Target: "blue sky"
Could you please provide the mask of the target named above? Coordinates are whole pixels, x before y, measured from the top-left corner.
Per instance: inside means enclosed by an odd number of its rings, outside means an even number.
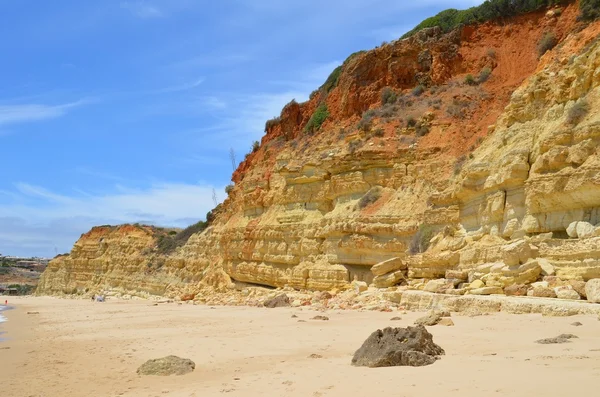
[[[233,148],[239,160],[262,135],[265,120],[279,114],[281,107],[294,98],[303,102],[351,52],[371,48],[396,38],[425,18],[449,7],[465,8],[482,2],[475,0],[422,0],[418,2],[371,0],[246,0],[213,1],[171,0],[124,1],[116,0],[0,0],[0,49],[2,53],[0,95],[0,254],[50,256],[69,251],[76,239],[93,225],[138,222],[184,227],[202,218],[213,207],[212,188],[216,190],[219,202],[225,198],[224,187],[229,184],[232,168],[228,151]]]

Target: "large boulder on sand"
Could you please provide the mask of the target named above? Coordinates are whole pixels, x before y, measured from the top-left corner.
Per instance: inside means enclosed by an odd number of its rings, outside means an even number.
[[[600,303],[600,279],[591,279],[587,281],[585,288],[585,293],[588,301],[595,303]]]
[[[192,372],[195,368],[195,363],[190,360],[171,355],[163,358],[157,359],[149,360],[137,369],[137,373],[140,375],[157,375],[161,376],[178,375],[183,375]]]
[[[285,294],[281,294],[279,295],[278,295],[268,299],[264,302],[264,306],[268,308],[286,307],[290,306],[290,302],[289,297]]]
[[[423,366],[433,364],[439,357],[445,353],[441,347],[434,343],[432,335],[422,326],[410,327],[404,328],[393,328],[389,327],[382,330],[378,330],[371,334],[359,349],[356,351],[352,360],[352,365],[358,366],[377,367],[402,366]]]

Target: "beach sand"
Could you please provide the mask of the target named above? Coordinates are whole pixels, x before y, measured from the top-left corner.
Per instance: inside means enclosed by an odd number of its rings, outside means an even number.
[[[600,370],[600,321],[594,316],[556,317],[500,314],[472,317],[453,315],[454,327],[429,327],[435,342],[445,349],[447,355],[428,367],[359,368],[349,365],[353,354],[374,330],[388,326],[407,326],[424,313],[328,311],[329,321],[309,320],[319,313],[310,309],[270,309],[243,307],[211,307],[171,303],[154,306],[148,301],[108,301],[104,303],[50,298],[10,297],[8,302],[16,308],[3,313],[9,320],[0,325],[7,340],[0,342],[0,395],[4,397],[49,396],[304,396],[535,396],[559,396],[596,393]],[[136,374],[137,368],[147,360],[173,354],[196,362],[196,370],[189,375],[166,377],[143,377]],[[571,333],[580,337],[567,344],[545,345],[534,343],[538,339],[557,336],[562,333]],[[572,325],[576,320],[584,325],[576,327]],[[402,321],[389,321],[399,315]],[[315,353],[323,358],[310,358]]]

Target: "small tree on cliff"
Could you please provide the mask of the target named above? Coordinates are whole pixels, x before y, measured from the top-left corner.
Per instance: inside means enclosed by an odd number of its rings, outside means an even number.
[[[329,114],[326,103],[321,103],[317,108],[313,114],[304,128],[304,131],[311,134],[319,130],[324,122],[329,116]]]

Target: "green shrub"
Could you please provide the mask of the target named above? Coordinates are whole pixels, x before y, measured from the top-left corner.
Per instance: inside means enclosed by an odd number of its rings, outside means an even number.
[[[435,233],[435,229],[431,226],[427,225],[421,225],[411,241],[409,248],[409,253],[415,255],[413,254],[423,253],[428,249],[430,244],[430,240],[434,237]]]
[[[429,126],[423,123],[417,123],[416,127],[415,128],[416,134],[419,138],[420,137],[427,135],[430,131],[430,130]]]
[[[417,96],[417,97],[421,95],[425,92],[425,87],[422,85],[417,85],[412,91],[412,95]]]
[[[411,36],[417,32],[424,29],[439,26],[443,32],[448,32],[463,25],[486,22],[490,20],[509,17],[533,11],[562,3],[568,3],[568,0],[563,1],[559,0],[487,0],[481,5],[464,10],[448,9],[443,11],[432,17],[426,19],[419,24],[413,29],[401,37],[406,38]],[[588,10],[594,15],[594,11],[598,10],[598,4],[599,0],[582,0],[581,8],[583,13],[583,3],[593,3],[585,9]]]
[[[382,192],[383,189],[379,186],[376,186],[372,188],[360,199],[358,203],[358,208],[363,209],[371,204],[375,203],[377,201],[381,198]]]
[[[488,58],[489,57],[493,59],[496,59],[497,55],[496,50],[492,48],[489,48],[487,51]]]
[[[446,110],[446,111],[449,115],[457,118],[462,119],[466,117],[466,110],[469,106],[469,102],[455,99],[453,99],[453,101],[451,105],[450,104]]]
[[[368,110],[364,112],[362,117],[357,126],[358,129],[364,132],[367,132],[371,130],[372,126],[372,121],[376,114],[377,113],[373,110]]]
[[[353,153],[361,147],[363,146],[363,142],[360,140],[351,140],[348,145],[348,149],[350,153]]]
[[[477,85],[477,81],[475,79],[471,74],[467,74],[464,81],[466,85],[467,84],[473,86],[473,85]]]
[[[281,121],[280,117],[275,117],[275,118],[268,120],[265,124],[265,132],[269,132],[267,131],[273,128],[281,122]]]
[[[382,118],[392,118],[397,110],[398,109],[394,107],[396,106],[392,106],[388,104],[382,107],[379,113]]]
[[[391,104],[395,103],[397,100],[397,95],[390,87],[386,87],[382,90],[381,95],[381,101],[382,105]]]
[[[321,103],[317,108],[307,123],[304,128],[304,132],[313,133],[319,130],[324,122],[329,116],[329,112],[325,103]]]
[[[580,123],[585,117],[589,112],[589,105],[586,99],[582,98],[573,105],[569,110],[567,114],[567,123],[572,125],[576,125]]]
[[[322,92],[328,93],[336,87],[337,87],[342,70],[342,66],[337,66],[328,77],[324,84],[319,88]]]
[[[283,113],[290,107],[295,106],[293,105],[298,105],[297,101],[294,99],[291,100],[291,101],[284,106],[281,113]]]
[[[537,48],[539,57],[543,56],[546,52],[554,48],[558,43],[558,41],[556,37],[552,32],[549,32],[545,34],[544,35],[538,44]]]
[[[230,195],[232,192],[234,188],[234,186],[230,184],[225,187],[225,191],[227,195]]]
[[[580,14],[579,19],[583,20],[588,21],[594,20],[600,18],[600,0],[580,0]]]
[[[458,175],[461,171],[463,166],[467,159],[465,155],[461,155],[456,161],[454,164],[453,171],[454,175]]]
[[[489,67],[486,67],[482,69],[479,75],[478,80],[477,82],[481,84],[482,83],[487,81],[491,75],[492,71]]]
[[[415,127],[417,124],[417,120],[412,116],[408,116],[407,120],[406,121],[406,126],[410,128],[413,127]]]
[[[384,130],[381,128],[377,128],[373,133],[374,136],[377,137],[383,137],[384,135]]]

